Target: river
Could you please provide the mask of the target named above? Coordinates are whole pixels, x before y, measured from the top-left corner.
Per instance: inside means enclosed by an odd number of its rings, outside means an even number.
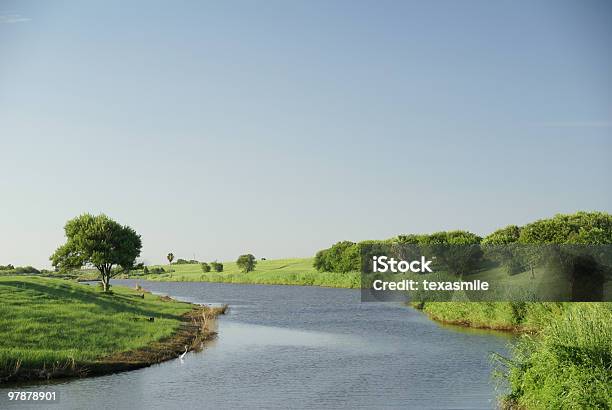
[[[289,408],[319,409],[326,408],[484,409],[496,408],[497,395],[489,356],[491,352],[505,353],[510,339],[498,333],[445,327],[433,322],[417,311],[400,304],[386,303],[361,303],[358,290],[289,286],[242,285],[188,282],[154,282],[119,280],[112,282],[132,286],[137,283],[154,292],[166,294],[181,300],[200,303],[229,303],[230,311],[218,321],[218,337],[201,352],[187,354],[184,361],[174,360],[139,370],[99,377],[61,381],[33,386],[0,388],[0,394],[5,397],[8,390],[56,391],[58,403],[31,405],[43,409],[156,409]],[[28,408],[23,404],[2,402],[9,408]]]

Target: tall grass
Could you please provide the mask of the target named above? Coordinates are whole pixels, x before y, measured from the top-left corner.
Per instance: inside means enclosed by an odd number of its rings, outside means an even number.
[[[506,408],[515,407],[533,409],[612,409],[612,303],[571,303],[560,317],[549,321],[537,335],[525,335],[513,349],[513,359],[501,361],[507,368],[505,374],[512,390],[504,401]]]

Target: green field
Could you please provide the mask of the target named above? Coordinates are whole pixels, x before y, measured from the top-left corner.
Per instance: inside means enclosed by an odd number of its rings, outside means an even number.
[[[123,287],[112,287],[113,294],[103,294],[98,287],[80,284],[65,280],[26,276],[0,276],[0,374],[2,378],[17,368],[23,369],[38,369],[65,365],[69,363],[87,364],[115,353],[129,351],[146,346],[152,342],[169,337],[181,324],[181,315],[191,310],[193,305],[174,301],[163,301],[147,292],[142,299],[139,292]],[[151,316],[155,321],[148,321]]]
[[[360,284],[360,272],[341,273],[325,272],[317,272],[312,265],[312,258],[294,258],[290,259],[264,260],[257,261],[256,270],[248,273],[241,272],[234,262],[224,262],[224,272],[211,272],[203,273],[200,264],[182,264],[162,265],[168,273],[143,275],[141,271],[131,274],[130,278],[141,278],[149,280],[170,281],[196,281],[250,284],[289,285],[304,285],[349,288],[358,288]]]

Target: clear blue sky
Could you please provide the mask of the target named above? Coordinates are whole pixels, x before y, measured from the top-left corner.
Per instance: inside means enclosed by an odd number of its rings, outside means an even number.
[[[247,251],[266,258],[306,256],[337,241],[390,237],[398,234],[461,228],[484,234],[497,227],[578,210],[612,210],[612,46],[612,3],[608,1],[230,1],[226,2],[170,1],[0,1],[0,135],[1,163],[0,263],[48,265],[48,257],[62,241],[64,221],[83,212],[105,213],[143,234],[143,260],[158,264],[169,250],[179,257],[227,260]]]

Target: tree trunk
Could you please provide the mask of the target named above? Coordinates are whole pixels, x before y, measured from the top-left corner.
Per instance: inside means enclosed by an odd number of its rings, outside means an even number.
[[[101,264],[96,266],[100,273],[101,279],[101,283],[103,288],[103,292],[106,293],[109,291],[110,287],[110,283],[112,265],[105,264]]]
[[[109,278],[107,275],[103,274],[102,276],[102,280],[103,292],[106,293],[109,291]]]

